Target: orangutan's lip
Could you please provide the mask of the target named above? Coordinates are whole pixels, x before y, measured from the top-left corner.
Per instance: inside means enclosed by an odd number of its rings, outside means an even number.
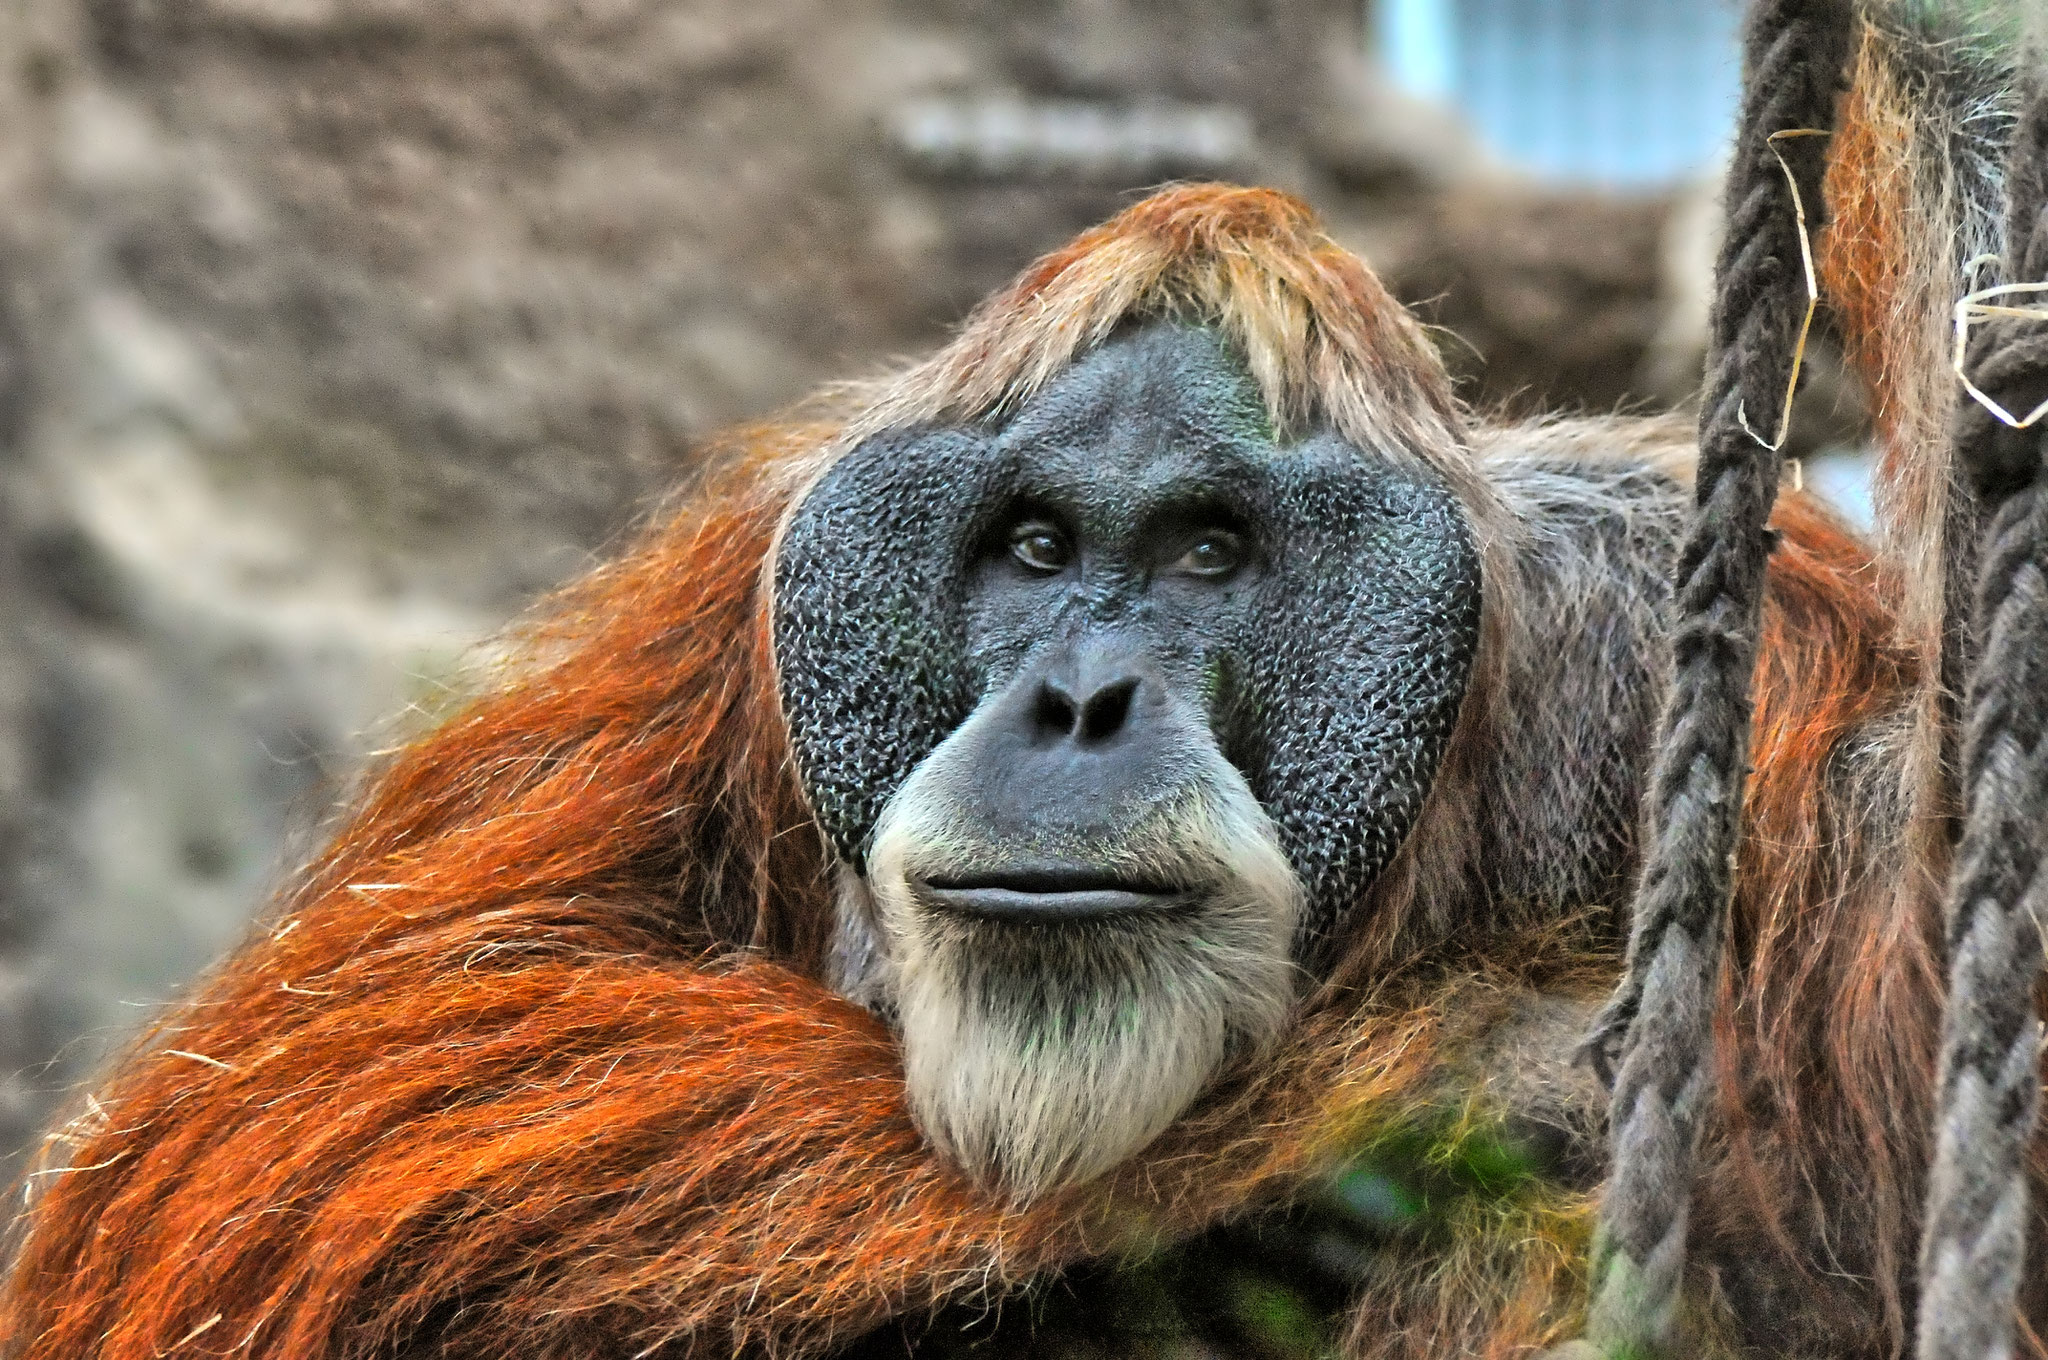
[[[1059,924],[1077,921],[1169,912],[1182,908],[1191,900],[1184,889],[1135,881],[1093,865],[1038,863],[967,874],[935,876],[917,884],[917,896],[934,908],[972,918],[1019,924]]]

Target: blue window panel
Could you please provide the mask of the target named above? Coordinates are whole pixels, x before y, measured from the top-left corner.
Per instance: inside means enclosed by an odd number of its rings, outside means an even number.
[[[1733,0],[1379,0],[1376,10],[1381,56],[1406,89],[1457,105],[1485,144],[1509,164],[1552,178],[1622,186],[1652,185],[1706,171],[1721,157],[1732,128],[1739,91],[1739,18]]]
[[[1398,74],[1404,88],[1421,96],[1451,101],[1457,94],[1457,41],[1455,8],[1441,0],[1381,0],[1377,12],[1379,48],[1383,61]]]

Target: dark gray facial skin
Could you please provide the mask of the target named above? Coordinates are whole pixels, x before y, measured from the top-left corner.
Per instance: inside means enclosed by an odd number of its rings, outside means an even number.
[[[1264,808],[1306,897],[1295,957],[1316,959],[1413,826],[1458,713],[1479,634],[1479,559],[1454,496],[1401,463],[1321,431],[1282,447],[1270,436],[1254,386],[1222,342],[1205,330],[1157,322],[1112,338],[997,426],[887,432],[850,451],[798,506],[777,559],[775,640],[795,759],[820,821],[841,857],[861,872],[883,807],[920,763],[950,735],[948,868],[922,887],[934,910],[1013,921],[1063,921],[1171,907],[1185,887],[1156,866],[1133,872],[1118,847],[1185,793],[1196,768],[1220,752]]]

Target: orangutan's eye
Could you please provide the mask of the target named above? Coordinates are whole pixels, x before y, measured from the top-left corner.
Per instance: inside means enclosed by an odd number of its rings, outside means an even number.
[[[1011,551],[1018,561],[1035,572],[1055,574],[1066,569],[1073,561],[1073,549],[1070,540],[1057,526],[1047,521],[1034,519],[1020,523],[1010,532]]]
[[[1203,532],[1173,565],[1173,570],[1189,575],[1212,580],[1226,577],[1238,569],[1244,557],[1243,541],[1238,535],[1224,530],[1211,530]]]

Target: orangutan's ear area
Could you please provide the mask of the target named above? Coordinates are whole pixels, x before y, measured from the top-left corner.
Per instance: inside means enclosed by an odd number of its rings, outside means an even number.
[[[1475,539],[1453,494],[1416,463],[1358,449],[1326,427],[1277,441],[1244,363],[1213,330],[1159,319],[1120,330],[999,419],[877,432],[836,460],[795,508],[776,559],[774,635],[783,706],[802,783],[890,969],[881,1004],[900,1024],[914,1107],[927,1134],[978,1176],[1026,1196],[1103,1171],[1157,1135],[1233,1059],[1274,1041],[1308,973],[1327,960],[1350,912],[1413,828],[1457,719],[1478,644],[1481,582]]]

